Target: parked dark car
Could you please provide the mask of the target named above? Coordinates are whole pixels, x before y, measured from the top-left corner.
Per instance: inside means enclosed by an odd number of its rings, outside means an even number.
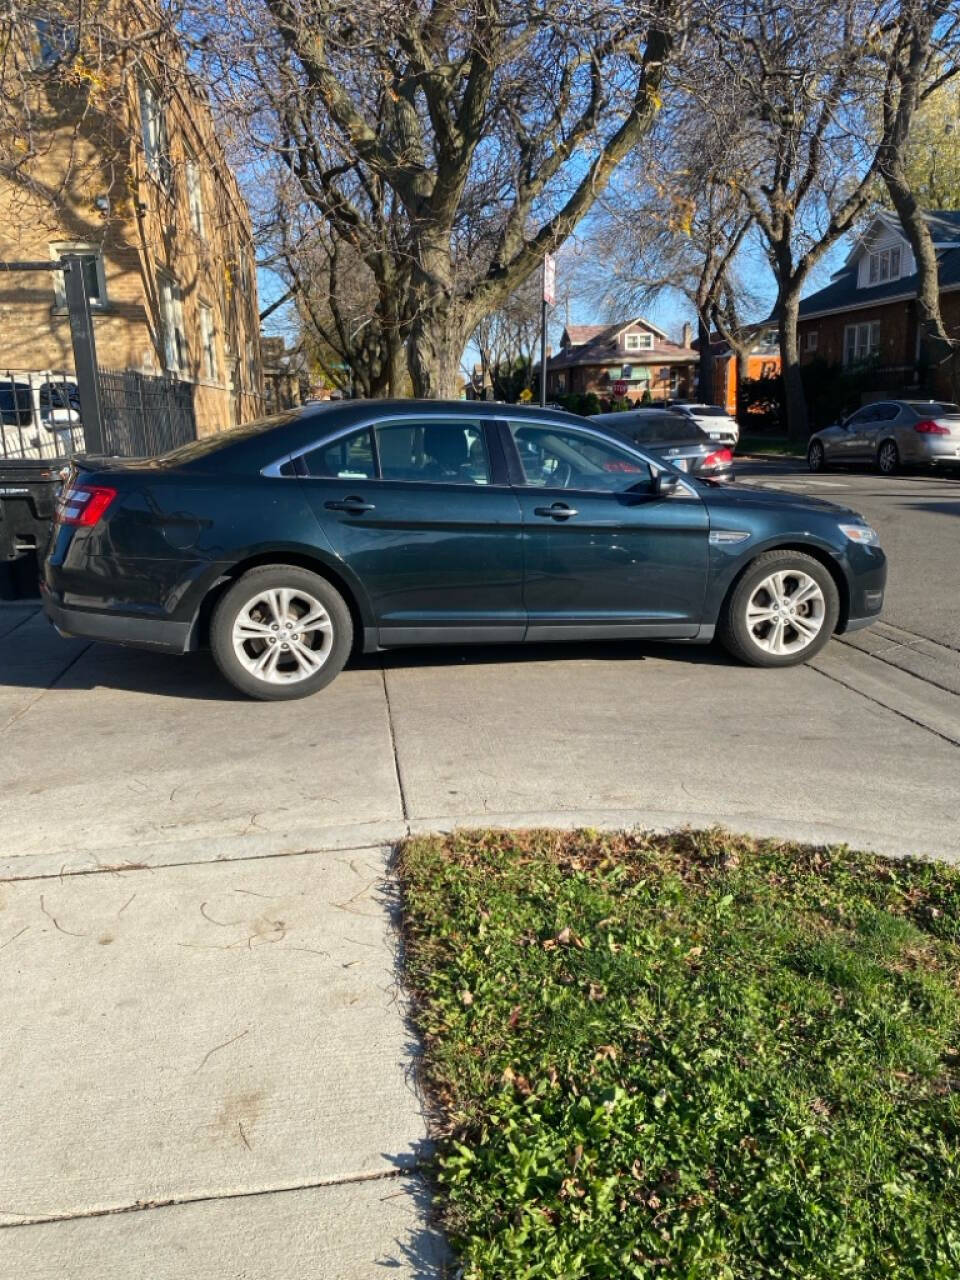
[[[876,402],[863,407],[844,419],[812,435],[808,447],[808,465],[813,472],[830,465],[873,464],[884,474],[893,475],[904,465],[960,466],[960,405],[948,402],[925,400],[892,400]]]
[[[612,414],[595,415],[590,420],[601,424],[631,440],[637,445],[689,474],[720,481],[729,481],[734,479],[733,453],[726,444],[711,440],[705,429],[691,418],[679,412],[659,409],[640,408]]]
[[[581,417],[549,410],[470,403],[368,401],[309,406],[192,443],[154,460],[76,461],[65,483],[42,576],[45,610],[62,633],[180,653],[209,643],[223,675],[246,694],[267,699],[301,697],[330,683],[355,647],[367,652],[399,645],[625,637],[706,642],[716,633],[735,656],[757,666],[788,666],[814,655],[832,633],[868,625],[882,609],[886,567],[876,534],[857,514],[811,498],[701,482]]]

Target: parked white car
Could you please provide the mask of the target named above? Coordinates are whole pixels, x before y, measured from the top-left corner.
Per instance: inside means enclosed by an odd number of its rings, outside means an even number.
[[[77,384],[71,377],[49,371],[3,371],[0,378],[0,459],[50,459],[67,456],[83,449],[84,444]]]
[[[739,424],[723,407],[695,403],[675,402],[670,405],[671,410],[682,414],[694,420],[711,439],[723,444],[737,445],[740,435]]]

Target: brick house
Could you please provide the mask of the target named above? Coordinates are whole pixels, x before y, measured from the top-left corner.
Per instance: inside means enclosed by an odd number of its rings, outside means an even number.
[[[697,355],[690,345],[690,326],[685,324],[682,343],[673,343],[666,333],[641,317],[609,325],[568,325],[561,338],[559,352],[548,361],[547,399],[573,393],[594,393],[602,398],[614,396],[614,383],[621,381],[626,384],[626,397],[638,403],[646,391],[654,401],[689,397],[695,384]]]
[[[102,111],[89,87],[70,74],[56,75],[68,40],[51,41],[46,23],[37,23],[37,39],[29,34],[13,54],[35,70],[51,72],[36,94],[44,131],[19,179],[0,177],[0,261],[57,260],[65,250],[84,256],[99,359],[102,367],[170,375],[191,385],[197,431],[203,435],[259,415],[263,407],[256,272],[249,212],[223,152],[206,99],[191,87],[178,48],[156,48],[158,76],[151,75],[149,55],[128,66],[121,54],[98,71],[106,86]],[[48,275],[9,273],[0,278],[0,370],[73,372],[73,356],[60,272]],[[118,21],[135,23],[134,8],[124,8]]]
[[[916,315],[916,267],[911,248],[896,217],[888,211],[878,213],[855,242],[845,262],[826,287],[804,299],[800,305],[799,336],[801,363],[818,359],[850,369],[875,364],[879,384],[888,392],[918,384],[919,338]],[[926,214],[937,252],[943,320],[948,331],[960,337],[960,211],[940,211]],[[950,395],[945,370],[933,372],[935,394]]]
[[[713,391],[710,403],[724,407],[731,416],[737,416],[738,357],[731,347],[717,332],[710,336],[713,359]],[[777,331],[766,326],[758,326],[742,372],[743,381],[777,376],[780,372],[781,364]]]

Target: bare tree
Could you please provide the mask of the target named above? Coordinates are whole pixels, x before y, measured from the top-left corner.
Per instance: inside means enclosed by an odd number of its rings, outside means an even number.
[[[472,340],[480,355],[482,386],[490,385],[495,399],[512,401],[521,390],[532,388],[534,361],[540,333],[541,317],[540,275],[533,275],[509,297],[503,305],[483,318],[474,330]]]
[[[937,257],[931,232],[909,172],[909,143],[913,124],[924,103],[960,72],[960,16],[951,0],[902,0],[892,26],[891,43],[887,54],[882,107],[883,133],[879,151],[879,169],[891,201],[911,245],[917,266],[917,317],[922,361],[930,368],[948,365],[954,399],[960,394],[960,371],[958,357],[960,342],[947,331],[942,318]]]
[[[388,287],[404,293],[401,311],[408,330],[408,360],[416,395],[451,395],[465,342],[483,317],[500,306],[575,227],[625,156],[639,143],[657,114],[665,66],[675,54],[683,0],[539,0],[476,0],[460,5],[434,0],[229,0],[219,19],[196,0],[208,51],[213,48],[219,87],[248,123],[252,137],[284,160],[320,216],[372,266],[378,253],[390,268]],[[405,228],[398,252],[371,211],[385,204],[387,192],[396,202]]]
[[[713,362],[710,335],[715,311],[724,295],[739,292],[737,257],[754,219],[737,185],[727,180],[727,156],[716,144],[717,129],[705,119],[695,94],[684,91],[683,79],[695,80],[694,67],[703,60],[693,57],[692,64],[681,69],[672,107],[662,113],[646,147],[614,191],[601,201],[601,212],[593,219],[594,255],[603,261],[607,279],[601,289],[606,296],[615,289],[619,315],[627,303],[638,310],[658,300],[664,292],[675,293],[692,306],[697,318],[699,358],[699,396],[710,403],[714,395]]]
[[[704,15],[705,26],[713,43],[716,72],[700,101],[715,125],[716,142],[727,158],[727,178],[737,185],[761,235],[778,290],[776,301],[788,431],[792,438],[806,438],[807,416],[800,371],[797,331],[800,298],[811,272],[833,245],[850,231],[872,197],[878,160],[868,101],[868,78],[875,73],[872,46],[882,40],[893,0],[721,0]]]

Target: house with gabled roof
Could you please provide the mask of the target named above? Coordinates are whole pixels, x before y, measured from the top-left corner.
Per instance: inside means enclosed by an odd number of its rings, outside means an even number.
[[[895,214],[884,209],[875,215],[854,242],[844,264],[827,285],[800,302],[799,335],[801,363],[818,359],[850,369],[875,367],[884,389],[915,386],[921,378],[916,304],[917,280],[915,260],[908,240]],[[930,211],[924,215],[932,235],[937,256],[942,317],[948,332],[960,338],[960,211]],[[945,370],[933,370],[931,392],[949,395]]]
[[[547,399],[574,393],[594,393],[601,397],[614,397],[618,383],[624,385],[626,397],[638,403],[647,391],[654,402],[691,396],[695,383],[697,353],[690,347],[690,325],[685,325],[681,342],[673,342],[666,332],[641,316],[607,325],[569,325],[563,330],[559,351],[548,360]]]

